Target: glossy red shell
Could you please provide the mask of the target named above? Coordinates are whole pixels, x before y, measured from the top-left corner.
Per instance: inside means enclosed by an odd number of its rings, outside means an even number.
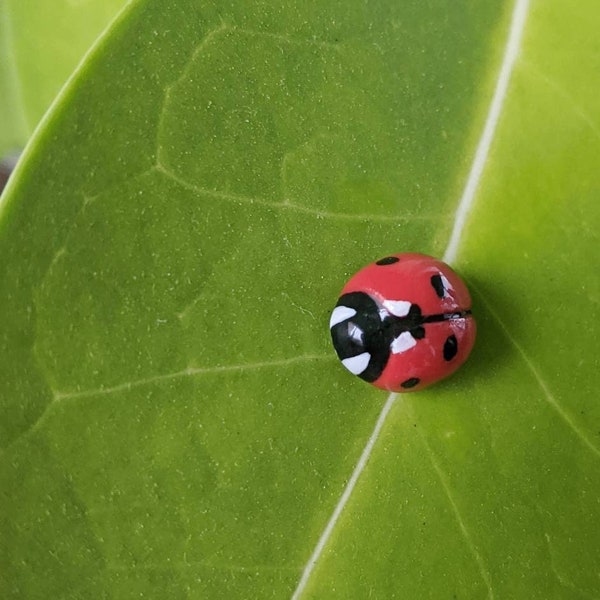
[[[342,293],[365,292],[381,305],[386,301],[406,301],[419,306],[423,316],[458,313],[471,310],[471,299],[468,289],[460,277],[444,262],[423,254],[405,253],[388,256],[399,259],[391,264],[370,264],[356,273],[343,288]],[[473,316],[469,316],[424,324],[425,336],[417,341],[415,346],[401,353],[391,353],[387,363],[379,378],[372,382],[375,386],[388,391],[399,392],[417,391],[451,375],[462,365],[471,352],[476,337],[476,325]],[[445,342],[451,334],[455,336],[457,344],[456,354],[449,360],[445,360],[443,350]],[[441,274],[448,283],[444,292],[444,297],[440,298],[431,282],[432,277]],[[414,378],[420,381],[415,387],[403,388],[401,384]]]

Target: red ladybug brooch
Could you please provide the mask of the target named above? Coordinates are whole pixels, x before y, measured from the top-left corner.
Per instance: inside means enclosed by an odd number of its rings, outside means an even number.
[[[471,313],[471,298],[466,286],[457,274],[444,262],[422,254],[407,253],[388,256],[367,266],[354,275],[343,289],[330,318],[330,330],[335,350],[343,365],[354,374],[379,388],[396,392],[416,391],[444,378],[455,372],[467,358],[474,344],[476,329],[475,321]]]

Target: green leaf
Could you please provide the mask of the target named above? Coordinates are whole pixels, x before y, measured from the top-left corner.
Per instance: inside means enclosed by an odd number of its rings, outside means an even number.
[[[0,444],[0,595],[4,598],[290,598],[310,564],[300,598],[592,598],[600,596],[600,474],[597,332],[600,279],[597,273],[600,108],[593,80],[599,66],[595,2],[582,0],[576,12],[557,1],[516,4],[527,12],[523,41],[509,84],[484,167],[454,262],[472,287],[480,337],[469,363],[451,379],[421,393],[390,398],[347,374],[332,354],[327,327],[329,312],[346,278],[364,263],[394,251],[419,251],[441,256],[448,250],[457,210],[486,123],[510,35],[512,2],[399,2],[260,3],[144,0],[126,12],[78,73],[20,164],[0,206],[0,345]]]
[[[29,0],[0,0],[0,158],[7,152],[22,148],[43,115],[72,71],[99,34],[124,4],[124,0]]]

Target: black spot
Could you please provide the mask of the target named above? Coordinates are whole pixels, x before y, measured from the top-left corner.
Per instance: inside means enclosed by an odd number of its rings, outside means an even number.
[[[414,387],[420,383],[420,379],[415,377],[408,379],[401,383],[401,387],[406,388],[404,389],[409,389]]]
[[[450,335],[446,340],[444,344],[443,351],[444,360],[448,361],[452,360],[456,356],[458,348],[457,341],[455,335]]]
[[[380,266],[384,266],[392,264],[399,262],[400,259],[394,256],[388,256],[377,261],[376,264]]]
[[[431,276],[431,284],[439,298],[443,298],[445,294],[445,289],[442,278],[441,274]]]

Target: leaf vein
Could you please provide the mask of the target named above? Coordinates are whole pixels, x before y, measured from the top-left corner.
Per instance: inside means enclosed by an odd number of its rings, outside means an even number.
[[[281,202],[273,202],[260,198],[256,198],[202,187],[187,181],[172,172],[161,163],[157,163],[155,170],[182,187],[193,192],[240,205],[244,204],[262,206],[275,210],[303,213],[321,219],[331,219],[345,221],[364,221],[398,223],[418,220],[431,221],[438,221],[444,218],[444,215],[424,215],[403,217],[382,215],[364,214],[348,214],[309,208],[293,202],[287,199]]]
[[[53,397],[39,417],[4,449],[3,454],[37,430],[41,428],[44,422],[48,417],[52,408],[61,402],[97,396],[104,396],[141,387],[145,385],[189,377],[197,377],[236,372],[241,373],[277,367],[285,367],[310,361],[324,361],[335,360],[332,355],[300,355],[291,358],[235,365],[224,365],[209,367],[195,367],[191,366],[183,370],[121,383],[113,386],[85,390],[63,391],[52,389]]]
[[[331,49],[338,50],[344,45],[340,42],[330,42],[316,38],[308,38],[294,37],[288,34],[254,30],[247,28],[231,26],[231,30],[244,35],[265,37],[289,44],[295,45],[314,46],[323,49]]]
[[[172,90],[182,82],[196,59],[215,38],[229,29],[229,25],[223,21],[220,25],[211,30],[205,35],[194,49],[189,58],[183,67],[178,77],[171,81],[164,89],[164,94],[157,125],[155,145],[156,151],[157,162],[161,163],[162,147],[160,140],[161,132],[163,131],[164,121]]]
[[[296,38],[282,33],[264,32],[239,27],[222,21],[220,25],[211,30],[200,40],[183,67],[179,76],[170,82],[164,89],[164,96],[159,116],[156,138],[156,144],[158,163],[165,163],[162,158],[162,146],[160,139],[164,124],[164,120],[170,100],[172,91],[183,82],[196,60],[217,37],[230,32],[251,36],[258,36],[265,37],[289,44],[314,46],[320,49],[338,49],[342,47],[341,43],[334,43],[316,39]]]
[[[277,572],[291,572],[295,573],[301,570],[302,566],[284,565],[230,565],[214,563],[207,561],[188,561],[184,556],[184,560],[175,562],[171,561],[161,564],[151,563],[124,565],[107,564],[107,569],[117,572],[126,572],[138,570],[154,570],[158,571],[179,570],[183,570],[193,568],[203,568],[218,571],[224,571],[234,573],[257,573],[262,571]]]
[[[600,451],[576,424],[573,419],[557,400],[535,365],[523,348],[511,333],[499,314],[494,310],[489,302],[481,292],[472,286],[477,291],[480,298],[489,312],[496,321],[509,341],[515,348],[522,358],[529,371],[530,371],[543,393],[543,396],[548,405],[553,409],[589,450],[600,459]]]
[[[436,458],[433,451],[422,432],[421,428],[417,428],[418,433],[427,451],[427,454],[440,482],[465,541],[476,563],[482,578],[488,590],[488,597],[493,600],[494,596],[493,591],[490,573],[480,553],[475,545],[467,528],[452,494],[447,479]]]
[[[547,549],[549,556],[551,570],[559,583],[563,587],[576,592],[588,600],[598,600],[598,598],[578,587],[568,578],[564,574],[560,573],[555,562],[554,553],[552,549],[551,537],[548,533],[544,533],[544,538],[546,542]]]
[[[309,361],[330,360],[334,358],[330,355],[301,355],[290,358],[234,365],[222,365],[210,367],[195,367],[191,366],[179,371],[163,374],[122,383],[109,387],[102,387],[94,389],[65,392],[55,391],[54,396],[54,401],[60,401],[85,397],[107,395],[121,391],[126,391],[149,384],[183,378],[219,374],[229,372],[249,372],[261,369],[288,366]]]
[[[586,111],[567,90],[529,61],[523,61],[523,64],[536,76],[564,100],[566,101],[573,114],[577,116],[581,120],[588,125],[589,129],[593,132],[598,139],[600,139],[600,128],[593,119]]]

